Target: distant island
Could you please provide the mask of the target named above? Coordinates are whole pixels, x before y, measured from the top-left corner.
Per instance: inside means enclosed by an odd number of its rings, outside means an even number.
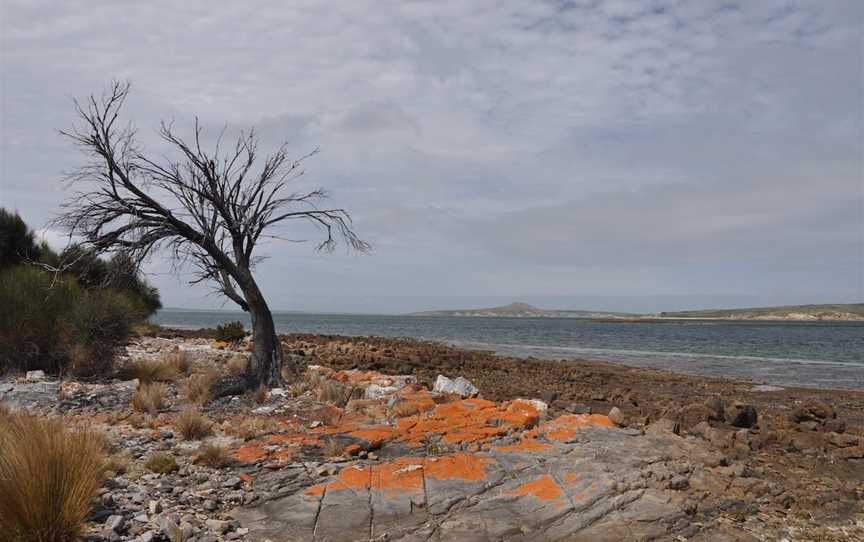
[[[681,319],[685,318],[704,319],[755,320],[864,320],[864,302],[855,304],[822,304],[800,305],[731,309],[719,309],[661,312],[659,316],[665,318]]]
[[[573,318],[632,318],[641,316],[636,314],[621,313],[604,311],[574,310],[563,310],[541,309],[526,303],[515,302],[508,305],[490,308],[445,310],[428,311],[412,313],[411,316],[454,316],[477,317],[496,317],[533,318],[540,317]]]
[[[508,305],[486,308],[425,311],[412,313],[409,316],[446,316],[532,318],[543,317],[566,318],[639,320],[674,319],[762,320],[793,320],[797,321],[820,320],[864,320],[864,303],[852,304],[795,305],[783,306],[731,309],[715,309],[662,312],[654,314],[640,314],[603,311],[542,309],[523,302],[515,302]]]

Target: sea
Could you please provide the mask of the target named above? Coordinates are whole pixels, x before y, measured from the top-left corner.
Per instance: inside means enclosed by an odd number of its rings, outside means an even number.
[[[524,318],[295,313],[276,312],[274,318],[279,333],[302,332],[355,336],[407,337],[440,341],[463,348],[483,350],[516,357],[554,359],[588,359],[615,362],[630,366],[655,368],[696,375],[726,377],[749,381],[757,385],[864,390],[864,322],[812,321],[740,321],[672,320],[635,322],[563,318]],[[159,324],[174,328],[196,329],[236,320],[249,324],[248,315],[242,312],[163,309],[152,319]]]

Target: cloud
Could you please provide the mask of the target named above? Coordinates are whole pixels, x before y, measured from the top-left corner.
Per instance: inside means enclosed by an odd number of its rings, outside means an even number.
[[[259,271],[275,306],[314,308],[316,298],[330,309],[357,292],[410,300],[425,295],[618,294],[697,293],[751,294],[769,288],[787,291],[787,301],[822,295],[850,301],[864,299],[862,218],[862,28],[864,5],[851,0],[818,3],[780,0],[753,2],[606,1],[348,2],[338,5],[308,1],[213,6],[209,3],[159,1],[131,6],[108,2],[4,2],[2,29],[2,118],[0,204],[17,208],[38,228],[45,223],[65,196],[58,178],[81,159],[55,132],[73,122],[70,98],[100,90],[112,77],[131,78],[135,89],[128,109],[148,149],[162,150],[153,134],[159,118],[173,118],[182,127],[198,114],[212,138],[227,124],[231,133],[256,125],[267,147],[287,140],[298,156],[320,146],[322,153],[308,162],[305,186],[330,188],[336,204],[351,209],[360,232],[377,246],[373,257],[316,256],[310,246],[268,245],[270,260]],[[152,263],[168,305],[205,305],[212,302]],[[371,301],[368,310],[389,310],[398,303]]]

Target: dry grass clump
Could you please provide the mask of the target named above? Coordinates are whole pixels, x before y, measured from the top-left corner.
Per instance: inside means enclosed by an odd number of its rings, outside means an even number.
[[[175,418],[174,425],[175,429],[183,436],[185,440],[199,440],[211,434],[212,430],[212,424],[206,417],[196,410],[190,409],[186,409]]]
[[[137,379],[143,383],[172,381],[185,374],[189,373],[193,367],[190,352],[175,348],[157,359],[150,359],[130,360],[119,370],[122,379]]]
[[[415,404],[408,401],[399,401],[393,405],[389,411],[390,416],[397,418],[401,418],[415,415],[420,412],[419,407]]]
[[[329,379],[325,379],[316,386],[316,397],[319,402],[331,403],[337,406],[341,407],[345,406],[350,398],[351,391],[348,387],[337,381]]]
[[[245,355],[241,353],[237,353],[228,360],[226,364],[226,368],[229,374],[236,375],[240,375],[245,372],[249,362],[249,358]]]
[[[191,403],[203,406],[209,402],[210,398],[210,389],[213,382],[218,376],[214,371],[190,375],[187,379],[184,388],[184,392],[187,400]]]
[[[195,462],[213,468],[223,468],[231,464],[232,459],[227,449],[224,445],[210,442],[201,443],[197,451]]]
[[[266,402],[268,395],[269,391],[266,385],[260,384],[255,390],[251,392],[250,397],[253,402],[257,404],[262,404]]]
[[[173,455],[163,452],[155,452],[150,454],[144,464],[144,467],[154,473],[161,474],[168,474],[179,469],[179,467]]]
[[[131,402],[133,409],[139,412],[145,412],[154,415],[166,406],[166,387],[163,383],[140,383],[138,389],[132,397]]]
[[[85,428],[69,427],[61,420],[22,415],[8,415],[3,418],[0,434],[0,531],[5,540],[28,542],[68,542],[78,538],[96,492],[100,486],[104,472],[104,458],[99,437]]]
[[[239,422],[233,421],[229,424],[223,424],[223,430],[227,433],[237,437],[246,441],[251,440],[259,436],[266,434],[275,433],[285,428],[271,419],[257,418],[246,418]]]

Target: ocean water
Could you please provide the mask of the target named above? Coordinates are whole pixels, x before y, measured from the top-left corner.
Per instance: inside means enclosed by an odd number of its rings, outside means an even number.
[[[645,322],[618,322],[583,320],[567,318],[493,318],[287,313],[275,313],[274,317],[279,333],[298,332],[362,336],[370,335],[432,339],[467,348],[488,350],[507,355],[553,359],[593,359],[611,361],[633,366],[658,368],[691,374],[728,377],[781,386],[801,386],[827,388],[864,389],[864,322],[681,321]],[[243,312],[162,310],[153,319],[158,323],[170,327],[198,329],[234,320],[249,321]]]

